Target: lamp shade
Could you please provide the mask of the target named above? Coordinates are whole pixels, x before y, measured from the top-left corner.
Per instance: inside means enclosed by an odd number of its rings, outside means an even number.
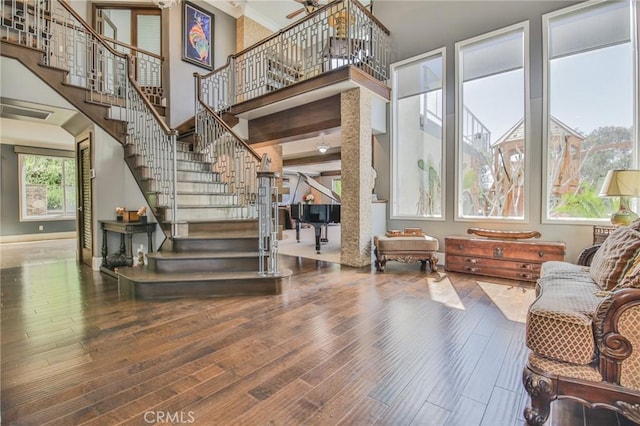
[[[607,174],[603,185],[599,195],[602,196],[640,197],[640,170],[610,170]]]

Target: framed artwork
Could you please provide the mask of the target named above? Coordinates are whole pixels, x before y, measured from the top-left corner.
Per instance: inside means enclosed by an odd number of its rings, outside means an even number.
[[[214,24],[214,15],[195,5],[185,1],[183,3],[182,48],[182,59],[186,61],[213,71],[213,53],[212,48],[213,44]]]

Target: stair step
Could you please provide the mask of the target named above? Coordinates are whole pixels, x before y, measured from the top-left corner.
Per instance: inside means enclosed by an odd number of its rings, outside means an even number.
[[[219,182],[219,174],[209,171],[187,171],[177,169],[177,177],[178,181],[208,182]]]
[[[235,205],[198,206],[188,205],[178,205],[178,220],[182,222],[187,221],[201,221],[238,218],[247,217],[247,207]],[[172,212],[168,208],[165,212],[165,221],[172,221]]]
[[[201,154],[189,151],[183,151],[177,150],[176,152],[177,158],[177,160],[182,161],[198,161],[205,162],[203,153]]]
[[[231,231],[226,233],[222,233],[217,236],[200,234],[200,236],[178,237],[172,238],[174,254],[182,253],[191,254],[197,253],[210,254],[214,252],[224,251],[224,254],[230,256],[234,253],[238,253],[243,256],[248,252],[257,253],[259,246],[258,235],[257,231],[249,235],[246,231],[236,231],[235,236]]]
[[[288,289],[292,273],[291,269],[281,269],[278,274],[261,276],[257,271],[247,272],[219,272],[197,273],[188,272],[182,273],[161,273],[150,271],[145,268],[118,268],[118,285],[119,293],[124,296],[139,299],[175,298],[190,297],[206,297],[281,294]]]
[[[229,193],[200,193],[192,192],[188,193],[184,192],[179,192],[177,197],[178,201],[178,205],[191,205],[206,206],[229,205],[237,205],[237,196]]]
[[[259,252],[255,251],[249,252],[160,252],[148,254],[149,265],[148,267],[150,271],[169,273],[188,271],[192,273],[218,272],[223,271],[228,272],[255,271],[259,270]]]
[[[189,160],[182,160],[178,159],[176,166],[178,171],[201,171],[212,172],[211,167],[212,167],[211,163],[200,161],[188,159]]]

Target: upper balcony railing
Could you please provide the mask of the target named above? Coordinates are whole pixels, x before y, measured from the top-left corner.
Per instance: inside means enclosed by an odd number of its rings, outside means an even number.
[[[200,89],[203,101],[215,111],[223,111],[236,104],[253,99],[271,92],[314,77],[344,66],[356,66],[380,81],[387,81],[390,49],[389,31],[363,6],[356,0],[336,0],[310,14],[304,19],[281,30],[269,37],[230,57],[226,65],[206,75],[196,75],[196,90]]]

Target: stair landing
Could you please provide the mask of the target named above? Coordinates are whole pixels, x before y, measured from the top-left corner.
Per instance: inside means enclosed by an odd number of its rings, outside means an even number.
[[[259,259],[257,220],[242,220],[240,221],[221,221],[205,222],[194,224],[193,236],[171,238],[159,252],[149,253],[147,266],[139,267],[119,268],[117,272],[119,292],[123,297],[141,299],[184,298],[280,294],[287,291],[292,273],[290,269],[282,269],[276,274],[259,274]]]
[[[191,272],[160,274],[144,268],[131,267],[118,269],[118,291],[123,297],[140,299],[179,298],[190,297],[197,298],[208,297],[262,295],[282,294],[288,290],[292,273],[291,269],[281,269],[277,275],[262,275],[254,271],[232,271],[195,273]]]

